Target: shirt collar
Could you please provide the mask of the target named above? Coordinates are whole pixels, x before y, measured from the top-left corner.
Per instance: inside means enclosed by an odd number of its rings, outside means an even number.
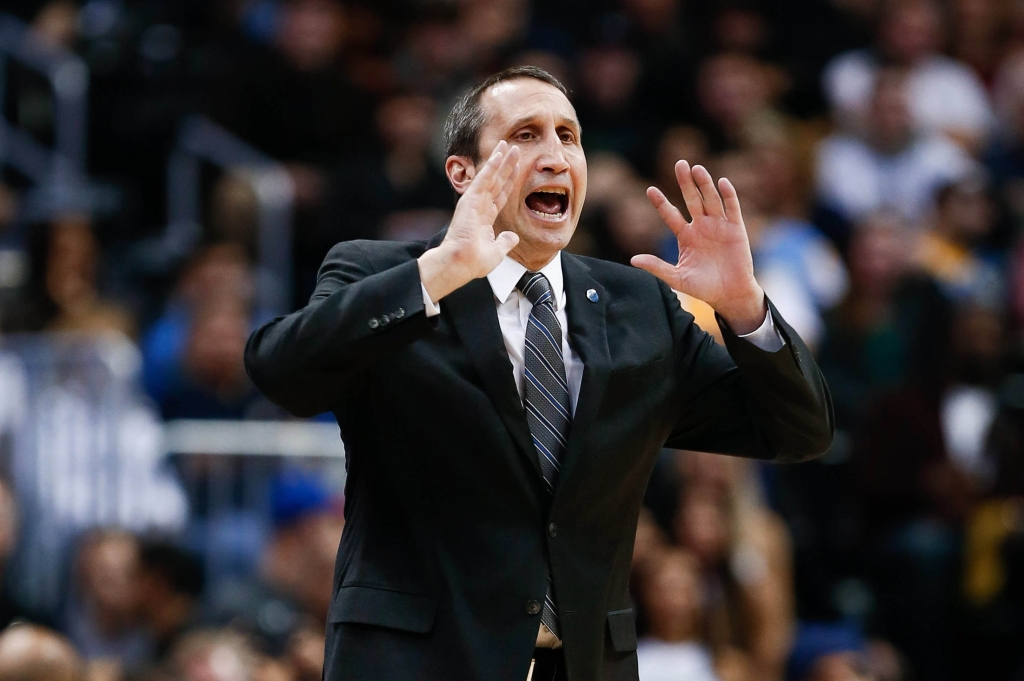
[[[493,292],[500,304],[505,304],[516,289],[516,285],[527,270],[525,266],[506,255],[498,265],[487,277]],[[551,261],[540,270],[546,277],[551,287],[554,306],[556,310],[560,309],[564,285],[561,261],[561,252],[559,251]]]

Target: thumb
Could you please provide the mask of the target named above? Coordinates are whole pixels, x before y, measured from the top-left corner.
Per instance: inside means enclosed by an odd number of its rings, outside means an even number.
[[[518,234],[511,231],[503,231],[496,237],[495,242],[503,254],[506,255],[518,245],[520,239]]]
[[[632,265],[646,271],[665,282],[672,288],[676,288],[676,268],[663,260],[652,255],[646,254],[633,256],[630,262]]]

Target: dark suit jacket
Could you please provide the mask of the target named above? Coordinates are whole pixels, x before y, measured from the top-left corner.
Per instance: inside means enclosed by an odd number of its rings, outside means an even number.
[[[273,400],[298,416],[333,410],[347,450],[346,525],[337,559],[326,646],[325,679],[484,681],[525,681],[536,638],[548,567],[552,569],[568,674],[571,681],[637,681],[636,633],[627,584],[641,499],[658,452],[665,446],[795,462],[820,454],[832,440],[832,413],[827,389],[806,347],[773,308],[774,321],[788,343],[779,353],[767,353],[725,331],[728,353],[695,325],[668,287],[642,270],[562,253],[570,342],[585,364],[584,375],[556,493],[551,500],[543,487],[537,458],[498,323],[493,293],[486,279],[475,280],[442,300],[440,316],[425,317],[416,259],[431,244],[354,241],[335,245],[324,261],[314,296],[304,309],[264,325],[249,339],[244,360],[252,380]],[[596,303],[587,298],[589,288],[599,293]]]

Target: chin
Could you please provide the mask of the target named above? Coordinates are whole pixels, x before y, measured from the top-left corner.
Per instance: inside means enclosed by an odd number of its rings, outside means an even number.
[[[516,248],[522,256],[531,260],[548,262],[559,251],[563,249],[569,244],[573,232],[572,228],[553,230],[539,230],[535,227],[517,231],[520,237],[520,245]]]

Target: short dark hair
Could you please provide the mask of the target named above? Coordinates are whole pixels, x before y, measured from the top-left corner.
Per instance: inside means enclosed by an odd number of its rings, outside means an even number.
[[[467,156],[478,162],[480,156],[479,141],[480,131],[484,123],[484,113],[479,101],[484,92],[499,83],[522,78],[531,78],[550,84],[568,97],[568,90],[558,79],[543,69],[533,66],[516,66],[504,70],[487,78],[463,94],[456,103],[449,114],[444,127],[445,156]]]
[[[161,579],[172,592],[196,598],[200,598],[205,584],[203,565],[198,555],[182,548],[173,543],[160,539],[150,539],[142,543],[139,559],[141,569],[146,573]]]

